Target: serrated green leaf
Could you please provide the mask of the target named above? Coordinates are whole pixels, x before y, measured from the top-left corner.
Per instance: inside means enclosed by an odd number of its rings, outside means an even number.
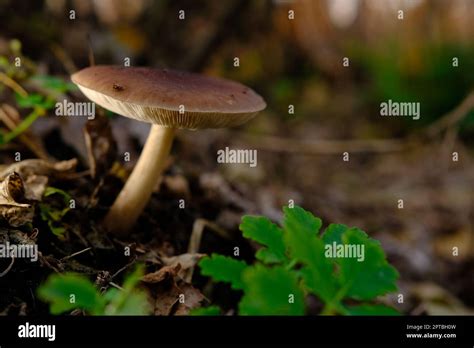
[[[340,224],[330,224],[326,229],[323,234],[322,237],[323,242],[327,245],[327,244],[331,244],[334,242],[338,243],[342,243],[342,235],[349,229],[346,225]]]
[[[51,186],[47,186],[45,190],[43,195],[46,197],[48,197],[54,194],[59,194],[64,197],[65,202],[68,202],[71,198],[71,196],[65,191],[58,188],[53,187]]]
[[[245,289],[245,293],[239,305],[239,313],[245,315],[304,315],[304,294],[299,286],[296,275],[292,272],[280,266],[269,268],[257,263],[255,266],[249,267],[243,272],[242,276]]]
[[[284,218],[284,228],[294,231],[301,231],[300,234],[305,234],[316,237],[322,225],[322,221],[309,212],[298,206],[293,207],[295,208],[284,207],[283,209],[285,217]]]
[[[47,282],[40,286],[38,290],[38,294],[39,298],[46,302],[50,302],[50,310],[52,314],[59,314],[77,308],[81,308],[90,313],[94,314],[98,314],[102,312],[105,306],[105,302],[91,282],[86,278],[80,275],[74,274],[68,274],[64,275],[58,274],[53,274],[48,278]],[[74,302],[70,301],[74,298]]]
[[[353,315],[365,316],[366,315],[371,316],[375,315],[384,316],[396,316],[400,314],[395,308],[383,305],[375,304],[364,304],[360,305],[354,306],[349,306],[345,308],[348,314]]]
[[[196,308],[192,310],[191,309],[190,315],[195,316],[219,316],[221,313],[221,311],[219,307],[217,306],[209,306],[207,307]]]
[[[324,257],[324,244],[321,239],[317,238],[318,232],[322,224],[320,219],[316,218],[311,214],[298,207],[293,208],[285,208],[284,224],[285,236],[284,240],[289,249],[291,257],[303,263],[304,267],[300,271],[303,277],[305,284],[311,292],[318,295],[325,301],[329,301],[333,298],[338,286],[336,280],[333,275],[333,262]]]
[[[369,300],[397,289],[396,282],[398,278],[398,271],[387,262],[384,251],[381,247],[379,242],[368,237],[366,233],[356,228],[348,228],[343,225],[330,225],[333,227],[325,231],[323,238],[329,244],[334,242],[346,245],[364,245],[364,255],[363,262],[354,257],[334,258],[335,262],[339,265],[339,271],[338,276],[340,283],[346,287],[345,296],[361,300]],[[344,226],[346,230],[341,233]]]
[[[199,265],[201,269],[201,273],[206,276],[210,276],[216,281],[228,282],[231,283],[231,287],[236,290],[243,289],[242,276],[242,271],[249,266],[243,261],[228,257],[216,254],[212,254],[211,257],[205,257],[199,261]]]
[[[266,217],[244,216],[240,225],[240,229],[243,233],[244,237],[249,238],[263,245],[265,247],[257,251],[256,256],[257,259],[269,264],[274,263],[280,263],[287,260],[285,253],[286,249],[283,240],[283,231]]]

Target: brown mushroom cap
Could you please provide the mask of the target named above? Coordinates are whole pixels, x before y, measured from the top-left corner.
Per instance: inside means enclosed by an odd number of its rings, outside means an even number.
[[[163,69],[154,69],[142,67],[102,66],[92,66],[84,69],[72,75],[72,80],[90,100],[109,110],[121,115],[138,120],[168,127],[193,129],[202,128],[218,128],[235,126],[245,123],[266,107],[264,100],[251,89],[239,83],[227,80],[190,73]],[[184,106],[184,113],[180,113],[180,105]]]

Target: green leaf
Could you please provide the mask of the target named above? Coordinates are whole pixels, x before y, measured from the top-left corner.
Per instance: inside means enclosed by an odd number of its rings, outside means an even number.
[[[338,277],[340,282],[346,288],[345,295],[352,298],[362,300],[369,300],[397,289],[396,282],[399,275],[395,268],[388,263],[379,242],[368,237],[366,233],[356,228],[348,228],[341,234],[342,225],[336,225],[327,230],[324,237],[325,241],[340,243],[341,244],[354,246],[361,245],[364,249],[364,256],[362,261],[355,257],[350,258],[348,257],[334,259],[339,266],[339,272]]]
[[[105,310],[104,315],[145,315],[150,314],[151,308],[148,303],[147,297],[144,292],[136,291],[126,291],[128,292],[121,291],[115,288],[111,288],[105,293],[104,298],[109,303]]]
[[[207,307],[196,308],[192,310],[191,309],[190,315],[195,316],[219,316],[221,313],[221,311],[219,307],[217,306],[209,306]]]
[[[42,220],[47,222],[50,229],[56,236],[62,236],[66,230],[61,224],[64,216],[70,211],[69,204],[71,197],[68,193],[60,189],[52,187],[47,187],[43,195],[44,197],[48,197],[55,194],[62,196],[64,203],[66,207],[62,209],[59,209],[50,205],[46,203],[39,203],[40,215]]]
[[[255,266],[249,267],[243,272],[243,278],[245,293],[239,305],[239,313],[245,315],[304,315],[304,294],[299,286],[296,275],[292,272],[280,266],[269,268],[257,263]]]
[[[151,309],[148,303],[146,294],[143,292],[135,289],[143,275],[144,271],[143,266],[139,266],[130,274],[126,278],[120,291],[114,288],[109,289],[105,295],[108,304],[105,310],[105,315],[144,315],[150,313]]]
[[[346,311],[351,315],[366,316],[364,315],[373,316],[396,316],[401,314],[397,310],[392,307],[376,304],[361,304],[363,305],[352,306],[346,307]]]
[[[71,273],[66,275],[54,274],[49,277],[46,283],[40,286],[38,290],[38,294],[39,298],[46,302],[50,302],[50,310],[52,314],[59,314],[77,308],[81,308],[93,314],[100,314],[103,310],[106,302],[100,296],[93,284],[86,278],[80,275]]]
[[[15,94],[16,100],[18,105],[23,108],[39,108],[48,110],[53,108],[55,104],[54,100],[48,97],[36,93],[32,93],[25,96],[19,94]]]
[[[242,271],[249,266],[243,261],[228,257],[216,254],[212,254],[211,257],[206,257],[200,260],[199,265],[201,269],[201,273],[206,276],[211,276],[215,281],[230,282],[232,288],[237,290],[239,289],[243,289],[242,276]]]
[[[11,141],[28,129],[36,120],[38,118],[44,114],[44,109],[37,107],[35,107],[33,111],[29,114],[18,124],[16,128],[15,128],[10,132],[2,136],[1,140],[0,145],[3,145]]]
[[[56,93],[64,93],[77,90],[77,87],[73,83],[65,81],[64,79],[57,77],[45,75],[38,75],[32,78],[32,79],[37,82],[44,88]]]
[[[333,298],[338,286],[337,282],[333,275],[333,265],[332,261],[324,257],[324,244],[321,239],[316,237],[322,224],[321,220],[315,217],[301,208],[296,207],[294,208],[284,208],[284,219],[285,241],[293,258],[304,264],[304,267],[300,270],[305,284],[311,292],[318,295],[325,301],[329,301]]]
[[[256,258],[265,263],[280,263],[287,260],[285,253],[285,246],[283,240],[283,231],[278,226],[274,224],[266,217],[244,216],[239,229],[243,232],[244,237],[249,238],[265,246],[267,248],[262,248],[256,252]]]
[[[64,201],[67,205],[72,197],[65,191],[54,187],[48,186],[45,190],[44,194],[42,194],[46,197],[48,197],[54,194],[58,194],[64,197]]]
[[[73,273],[63,274],[54,274],[50,276],[46,282],[39,287],[38,291],[38,295],[44,302],[50,302],[50,310],[52,314],[59,314],[69,310],[79,308],[93,315],[142,315],[149,314],[151,310],[145,292],[137,289],[136,287],[143,274],[143,267],[138,267],[131,275],[127,276],[121,290],[115,288],[111,288],[102,296],[90,280],[82,276]],[[74,295],[74,301],[71,301],[71,295]]]
[[[322,221],[300,207],[284,208],[283,230],[264,217],[244,216],[240,228],[245,236],[263,245],[256,255],[257,261],[253,266],[247,266],[244,262],[215,254],[202,260],[199,264],[204,275],[209,275],[216,280],[230,282],[233,288],[243,290],[244,294],[239,305],[240,313],[250,315],[300,315],[304,313],[304,295],[309,292],[318,296],[325,306],[321,314],[372,314],[391,315],[397,313],[395,309],[375,304],[366,303],[347,306],[347,299],[370,301],[379,296],[397,289],[396,282],[399,274],[387,261],[380,243],[368,237],[363,231],[340,224],[331,224],[322,235],[318,234],[322,225]],[[289,295],[294,296],[294,303],[289,302]]]
[[[298,206],[293,207],[295,208],[284,207],[283,209],[285,217],[284,220],[284,225],[285,229],[289,230],[296,231],[303,236],[317,236],[318,233],[322,225],[322,221],[309,212]]]

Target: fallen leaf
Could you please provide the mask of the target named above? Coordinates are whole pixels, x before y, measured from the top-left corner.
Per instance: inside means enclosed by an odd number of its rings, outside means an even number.
[[[473,315],[474,311],[467,308],[460,300],[447,290],[433,283],[426,282],[414,285],[412,288],[412,292],[415,297],[419,298],[423,307],[426,311],[428,315]]]
[[[205,256],[205,254],[193,253],[187,253],[171,257],[163,257],[161,258],[163,262],[166,266],[175,267],[180,264],[180,269],[177,275],[182,279],[186,279],[189,270],[194,268],[197,263],[201,258]]]
[[[117,145],[113,136],[109,120],[106,116],[98,115],[92,120],[88,120],[83,129],[87,151],[88,158],[91,175],[94,179],[97,176],[101,176],[111,168],[115,160],[117,152]]]
[[[0,182],[0,217],[7,222],[10,226],[17,227],[21,226],[32,221],[34,214],[34,208],[32,205],[25,202],[25,188],[23,180],[18,173],[14,172],[6,176],[4,180]]]
[[[188,182],[186,178],[182,175],[177,175],[169,176],[171,175],[167,175],[163,177],[163,181],[162,184],[166,186],[167,189],[177,195],[187,198],[190,196],[190,191]]]
[[[178,264],[174,266],[165,266],[159,269],[158,271],[144,275],[141,279],[144,283],[154,284],[162,282],[165,280],[173,279],[178,273],[181,267],[180,264]]]
[[[73,159],[65,161],[55,162],[49,162],[44,160],[38,159],[29,159],[22,161],[13,163],[4,169],[0,174],[0,179],[2,179],[14,172],[18,173],[24,180],[30,176],[34,175],[59,178],[66,173],[72,171],[76,167],[77,163],[77,159]]]
[[[179,284],[180,293],[178,296],[179,301],[178,302],[176,310],[174,313],[176,315],[189,315],[190,311],[193,309],[201,307],[201,303],[206,299],[204,295],[197,289],[188,283],[183,282]],[[180,295],[184,295],[185,296],[180,298]],[[181,299],[184,299],[182,304]]]
[[[469,246],[473,246],[474,238],[468,230],[467,228],[463,228],[456,231],[456,232],[441,236],[435,239],[434,244],[434,248],[437,254],[443,258],[455,262],[462,262],[474,256],[472,248]],[[457,254],[453,255],[454,251],[453,248],[457,248]]]
[[[69,172],[74,169],[77,163],[76,159],[54,163],[38,159],[32,159],[14,163],[4,168],[0,174],[0,218],[6,221],[10,226],[17,227],[32,222],[34,215],[34,208],[33,203],[36,201],[41,201],[50,177],[55,178],[59,177],[63,174]]]
[[[156,292],[155,300],[154,315],[159,315],[166,316],[170,315],[175,305],[178,301],[180,292],[179,287],[178,289],[174,283],[170,287],[162,288]]]

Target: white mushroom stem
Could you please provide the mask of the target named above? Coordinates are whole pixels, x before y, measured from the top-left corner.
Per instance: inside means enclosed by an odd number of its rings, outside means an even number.
[[[170,151],[174,135],[174,129],[153,124],[146,142],[139,159],[136,165],[119,195],[110,209],[104,221],[104,225],[109,232],[115,234],[124,234],[133,226],[145,207],[163,171],[165,163]]]

